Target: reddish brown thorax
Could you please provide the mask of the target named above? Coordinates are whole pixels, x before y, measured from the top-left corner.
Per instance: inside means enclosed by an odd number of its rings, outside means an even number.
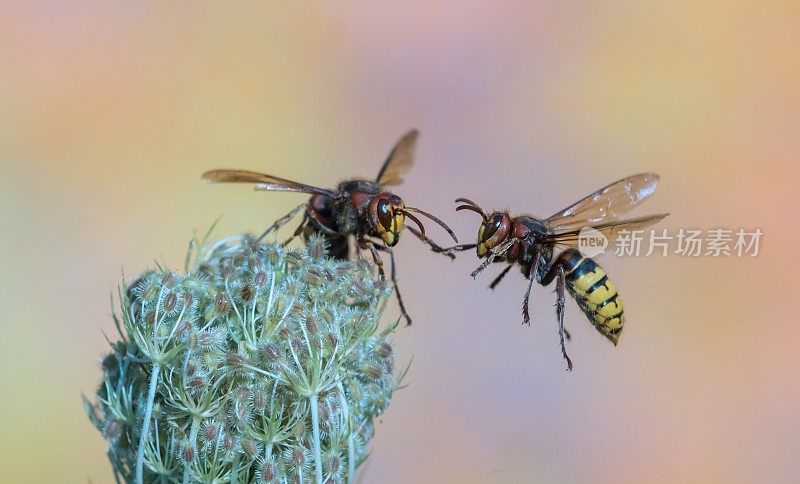
[[[530,228],[516,219],[515,218],[512,222],[511,236],[519,240],[511,247],[507,255],[507,260],[512,261],[518,260],[522,246],[522,241],[532,232]]]
[[[331,198],[325,195],[320,195],[318,194],[311,197],[307,210],[309,216],[319,223],[321,225],[334,231],[337,231],[336,223],[334,219],[331,204]]]
[[[363,213],[364,210],[376,195],[364,192],[349,192],[349,198],[350,204],[356,209],[358,213]]]

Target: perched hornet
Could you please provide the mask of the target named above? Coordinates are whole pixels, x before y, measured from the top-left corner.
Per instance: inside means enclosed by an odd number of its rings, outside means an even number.
[[[564,339],[569,337],[564,328],[565,289],[569,292],[583,312],[599,332],[616,345],[625,322],[623,305],[615,286],[600,266],[591,259],[583,256],[575,247],[584,228],[592,228],[609,239],[619,231],[641,229],[663,220],[669,214],[660,214],[625,220],[615,220],[653,194],[659,179],[658,174],[644,173],[621,179],[593,193],[563,210],[543,220],[524,215],[513,217],[507,212],[494,212],[487,215],[476,203],[464,198],[457,199],[456,203],[463,203],[455,210],[470,210],[479,213],[483,220],[478,232],[477,244],[460,244],[444,251],[477,249],[478,257],[484,259],[480,266],[470,274],[473,278],[494,261],[509,264],[491,283],[490,288],[494,289],[513,266],[517,264],[529,282],[523,301],[523,324],[530,324],[529,303],[531,287],[534,281],[546,286],[556,279],[557,302],[556,307],[562,356],[566,359],[568,372],[572,369],[572,363],[565,349]],[[557,254],[557,249],[565,249]]]
[[[434,251],[452,257],[452,253],[445,250],[426,237],[424,227],[414,213],[427,217],[443,228],[458,243],[456,236],[446,224],[436,217],[420,209],[406,206],[401,198],[383,188],[403,182],[403,176],[412,166],[418,134],[418,130],[411,130],[396,143],[380,170],[375,180],[352,179],[341,182],[336,189],[325,189],[253,171],[230,169],[211,170],[201,175],[204,181],[215,183],[253,183],[255,190],[290,192],[312,194],[310,200],[300,205],[274,223],[258,239],[288,223],[301,210],[305,210],[302,221],[286,244],[299,234],[305,241],[313,233],[321,235],[329,244],[331,258],[348,259],[352,257],[349,241],[352,235],[355,239],[357,251],[369,250],[382,278],[385,278],[382,261],[377,251],[389,252],[391,262],[391,276],[402,314],[410,325],[411,320],[405,308],[396,283],[396,271],[392,249],[398,242],[407,217],[419,228],[407,227],[411,232]]]

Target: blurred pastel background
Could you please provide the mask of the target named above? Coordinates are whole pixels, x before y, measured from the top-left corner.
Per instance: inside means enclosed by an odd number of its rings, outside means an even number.
[[[400,392],[379,425],[361,483],[672,482],[796,482],[800,473],[800,400],[797,255],[800,160],[800,9],[797,2],[588,2],[432,2],[72,3],[33,1],[0,5],[0,268],[0,457],[3,482],[111,482],[103,439],[83,415],[79,394],[93,392],[100,375],[98,359],[108,348],[102,332],[114,335],[108,300],[124,272],[130,277],[159,260],[179,268],[194,229],[203,231],[221,214],[217,236],[257,231],[303,200],[298,195],[255,193],[242,186],[205,186],[199,173],[214,166],[251,168],[319,185],[331,185],[348,175],[374,176],[392,143],[410,126],[422,131],[415,168],[397,192],[411,203],[443,216],[466,242],[474,238],[477,216],[453,212],[453,198],[466,195],[486,206],[547,215],[608,182],[642,170],[661,173],[660,191],[635,214],[670,211],[664,228],[761,228],[764,233],[759,257],[601,257],[626,301],[629,323],[617,349],[596,333],[571,300],[566,308],[575,371],[567,375],[558,348],[552,288],[534,288],[532,327],[519,325],[524,279],[515,271],[493,293],[486,288],[497,268],[472,281],[467,275],[478,263],[471,252],[452,263],[431,253],[408,234],[397,248],[401,287],[416,324],[397,333],[398,362],[413,361],[409,388]],[[430,233],[444,242],[444,235],[432,224]],[[399,314],[393,301],[387,319]]]

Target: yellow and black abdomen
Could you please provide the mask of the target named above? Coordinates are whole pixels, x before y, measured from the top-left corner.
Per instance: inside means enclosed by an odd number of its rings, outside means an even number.
[[[596,328],[613,343],[616,345],[624,325],[625,319],[622,301],[615,286],[602,268],[591,259],[583,257],[576,249],[568,249],[569,254],[563,254],[560,258],[564,264],[566,286],[568,291],[576,301],[581,309]]]

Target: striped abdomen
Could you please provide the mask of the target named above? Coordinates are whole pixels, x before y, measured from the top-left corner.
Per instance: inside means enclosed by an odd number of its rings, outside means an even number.
[[[624,325],[625,319],[623,305],[616,288],[603,269],[590,258],[584,258],[576,249],[569,249],[558,258],[564,263],[567,290],[574,298],[582,310],[597,329],[612,342],[616,345]]]

